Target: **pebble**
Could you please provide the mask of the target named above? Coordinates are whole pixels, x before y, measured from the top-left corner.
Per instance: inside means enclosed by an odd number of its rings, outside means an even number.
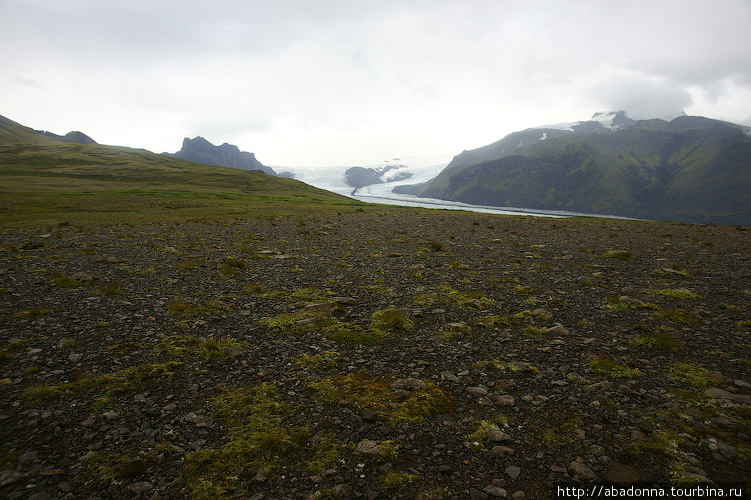
[[[584,461],[581,457],[579,457],[570,463],[567,468],[567,472],[578,482],[583,482],[596,479],[596,475],[588,465]]]
[[[356,447],[356,451],[362,454],[369,455],[378,455],[380,449],[376,441],[368,440],[367,439],[360,442]]]
[[[485,396],[488,394],[488,390],[486,388],[479,386],[469,386],[471,387],[467,387],[467,392],[473,395],[480,396],[480,397]]]
[[[521,471],[520,467],[513,465],[511,465],[506,468],[504,472],[508,476],[513,480],[517,479]]]
[[[570,333],[568,329],[566,329],[563,325],[559,323],[555,323],[554,326],[548,328],[547,331],[548,334],[557,335],[567,335]]]
[[[198,424],[204,422],[204,417],[196,414],[197,413],[191,412],[187,414],[183,417],[184,421],[189,423]]]
[[[515,451],[514,449],[507,446],[499,445],[497,445],[493,447],[491,451],[495,454],[504,457],[513,455]]]
[[[503,488],[497,486],[489,485],[483,489],[483,493],[484,492],[493,497],[500,498],[507,498],[507,491]]]
[[[495,427],[489,427],[486,432],[486,438],[492,442],[501,442],[510,441],[511,437],[507,434],[501,431]]]

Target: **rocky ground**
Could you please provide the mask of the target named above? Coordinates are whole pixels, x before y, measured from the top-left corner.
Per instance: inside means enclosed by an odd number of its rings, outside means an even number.
[[[613,221],[584,221],[434,212],[369,210],[321,217],[259,217],[241,221],[82,228],[64,224],[42,231],[7,231],[2,234],[0,274],[0,497],[11,499],[235,499],[401,498],[416,499],[550,498],[553,481],[749,481],[751,455],[751,231],[744,228]]]

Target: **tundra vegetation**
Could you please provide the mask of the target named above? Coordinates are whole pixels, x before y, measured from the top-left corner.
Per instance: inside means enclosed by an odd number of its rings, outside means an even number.
[[[631,480],[676,482],[745,480],[751,473],[751,292],[751,231],[744,228],[593,219],[545,219],[365,205],[258,173],[238,173],[125,150],[43,142],[36,151],[11,145],[2,160],[0,271],[0,495],[4,498],[330,498],[451,499],[501,495],[547,499],[550,481]]]

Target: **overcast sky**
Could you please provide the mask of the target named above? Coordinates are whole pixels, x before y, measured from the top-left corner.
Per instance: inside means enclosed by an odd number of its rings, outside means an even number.
[[[184,137],[203,136],[216,144],[232,142],[270,166],[371,165],[398,157],[405,164],[445,164],[457,153],[492,142],[511,132],[538,125],[587,119],[596,111],[625,109],[632,118],[673,117],[681,112],[748,124],[751,119],[751,0],[427,0],[423,1],[359,0],[171,0],[0,0],[0,114],[30,127],[61,133],[79,129],[101,143],[144,148],[157,152],[177,152]]]

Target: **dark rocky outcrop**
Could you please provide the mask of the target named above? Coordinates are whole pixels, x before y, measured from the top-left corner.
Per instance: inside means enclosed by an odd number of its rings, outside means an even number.
[[[216,146],[201,136],[198,136],[193,139],[185,138],[181,150],[174,154],[165,154],[189,161],[208,165],[232,167],[247,170],[260,170],[271,175],[278,175],[272,168],[265,166],[258,161],[253,153],[242,151],[236,146],[231,144],[225,143],[219,146]],[[280,176],[288,177],[292,177],[291,174],[286,173]]]
[[[401,172],[391,178],[387,181],[384,180],[384,175],[388,172],[395,169],[403,167],[403,165],[389,165],[382,167],[372,167],[368,168],[360,167],[352,167],[346,170],[345,175],[347,184],[353,187],[358,188],[369,185],[387,182],[394,182],[408,179],[412,177],[412,173],[408,172]]]

